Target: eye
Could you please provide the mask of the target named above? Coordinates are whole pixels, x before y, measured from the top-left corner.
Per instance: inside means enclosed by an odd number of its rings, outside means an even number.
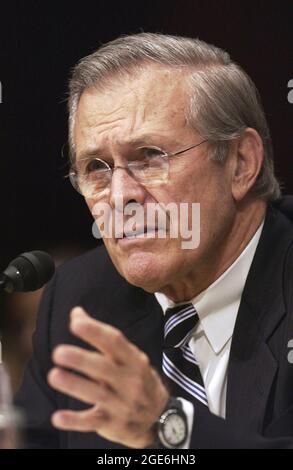
[[[150,159],[164,155],[166,153],[161,150],[157,148],[145,148],[141,150],[143,150],[143,154],[144,158],[149,159]]]
[[[97,158],[88,162],[85,167],[85,173],[88,174],[95,172],[100,172],[107,171],[110,167],[110,165],[105,162],[104,161]]]

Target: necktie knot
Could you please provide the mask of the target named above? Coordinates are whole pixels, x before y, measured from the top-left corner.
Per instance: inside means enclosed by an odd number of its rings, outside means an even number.
[[[191,334],[199,320],[198,315],[192,303],[182,305],[172,308],[168,308],[165,314],[164,319],[164,347],[167,348],[173,347],[177,348],[182,346],[188,341]]]

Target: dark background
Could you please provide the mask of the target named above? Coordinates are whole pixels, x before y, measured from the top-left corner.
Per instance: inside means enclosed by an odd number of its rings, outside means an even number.
[[[60,2],[56,5],[48,2],[11,1],[1,5],[0,32],[0,79],[3,89],[3,102],[0,106],[1,206],[1,268],[5,268],[6,263],[20,252],[32,249],[44,249],[51,251],[59,247],[76,245],[82,250],[96,243],[91,234],[92,221],[83,200],[64,178],[67,170],[66,163],[61,157],[61,148],[66,139],[67,130],[66,93],[68,74],[78,59],[92,52],[102,43],[112,39],[121,34],[148,31],[187,35],[200,38],[228,50],[232,56],[250,74],[260,91],[274,141],[276,173],[284,184],[284,193],[293,193],[292,136],[293,105],[288,102],[288,82],[293,76],[292,61],[293,27],[293,1],[215,1],[209,0],[155,1],[100,1],[91,2]]]

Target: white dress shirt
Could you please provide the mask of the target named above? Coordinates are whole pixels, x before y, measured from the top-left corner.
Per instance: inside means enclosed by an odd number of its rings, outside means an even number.
[[[226,411],[227,371],[233,332],[244,286],[257,247],[264,223],[264,220],[248,244],[239,256],[229,268],[215,281],[206,289],[190,301],[194,305],[200,320],[197,327],[190,340],[189,345],[194,354],[199,365],[207,396],[210,411],[225,419]],[[162,293],[154,293],[165,314],[166,309],[178,305]],[[182,399],[190,426],[193,420],[193,409],[187,401]]]

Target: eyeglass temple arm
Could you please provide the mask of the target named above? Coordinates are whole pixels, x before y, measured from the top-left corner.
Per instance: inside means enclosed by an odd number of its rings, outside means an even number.
[[[170,156],[176,156],[181,154],[187,151],[199,146],[204,143],[207,142],[207,139],[197,144],[191,146],[183,150],[176,152],[167,154]]]

